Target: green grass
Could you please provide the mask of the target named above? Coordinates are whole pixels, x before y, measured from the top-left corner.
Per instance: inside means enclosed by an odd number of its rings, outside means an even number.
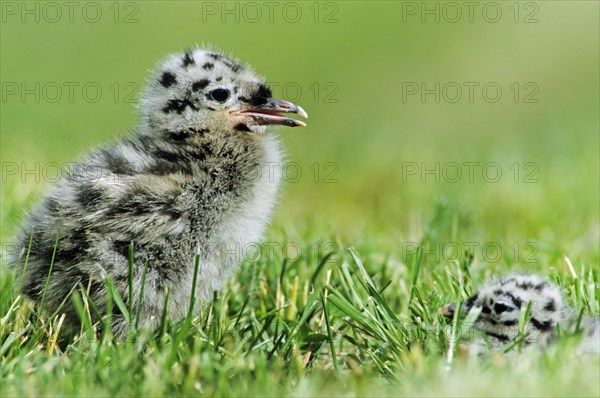
[[[461,353],[461,344],[450,345],[451,336],[469,336],[468,330],[461,333],[460,324],[445,321],[437,311],[443,304],[466,297],[487,272],[473,276],[483,264],[474,263],[471,255],[454,264],[429,264],[418,250],[407,264],[392,256],[383,258],[365,249],[344,248],[315,255],[309,244],[304,243],[300,255],[293,259],[285,258],[276,253],[272,262],[266,250],[258,261],[247,262],[230,285],[186,320],[174,324],[164,319],[164,326],[154,333],[136,331],[132,321],[132,337],[126,342],[116,342],[108,332],[96,335],[88,318],[94,306],[88,302],[85,287],[80,286],[75,293],[82,320],[81,333],[69,344],[57,345],[55,339],[61,315],[52,318],[40,313],[17,293],[10,276],[2,278],[0,341],[2,396],[105,395],[291,395],[336,395],[565,396],[597,396],[600,358],[578,357],[573,353],[578,337],[564,334],[555,346],[544,355],[524,354],[516,360],[499,354],[487,359],[466,359]],[[562,269],[550,269],[550,277],[564,288],[568,302],[586,313],[597,314],[600,308],[599,277],[597,270],[581,267],[576,279]],[[437,236],[451,225],[452,212],[443,207],[427,225],[422,243],[425,247],[434,243]],[[114,292],[115,305],[119,305],[122,313],[133,316],[135,308],[128,309]],[[327,242],[315,242],[320,248]]]
[[[72,102],[65,95],[55,102],[12,94],[2,99],[0,111],[1,200],[0,205],[0,378],[0,396],[258,395],[543,396],[600,396],[599,359],[574,357],[577,336],[564,336],[544,357],[530,356],[514,361],[499,355],[486,362],[465,361],[458,343],[448,364],[449,337],[461,333],[461,323],[446,324],[437,311],[442,305],[465,297],[486,278],[518,270],[544,274],[560,285],[570,306],[585,314],[600,315],[600,218],[599,55],[598,3],[589,1],[520,2],[521,18],[530,2],[538,6],[537,23],[513,23],[512,2],[499,2],[506,17],[499,22],[420,23],[418,18],[402,23],[402,1],[340,1],[336,24],[313,23],[312,1],[300,2],[306,17],[299,22],[221,22],[220,17],[202,21],[202,2],[139,2],[136,24],[113,23],[112,2],[101,2],[106,17],[97,23],[87,23],[76,14],[75,21],[37,22],[10,16],[0,26],[0,81],[11,84],[98,83],[104,94],[97,102],[85,101],[78,89]],[[303,94],[294,99],[310,113],[308,129],[282,130],[280,136],[290,160],[301,167],[301,178],[283,183],[283,194],[260,257],[244,263],[236,277],[197,313],[178,325],[165,321],[158,331],[125,344],[92,332],[86,315],[93,310],[82,287],[76,289],[83,324],[79,338],[61,348],[54,340],[61,321],[24,300],[3,263],[23,214],[50,186],[54,168],[135,126],[135,105],[126,99],[125,84],[144,85],[147,70],[166,54],[197,43],[211,43],[247,61],[279,86],[273,92],[283,98],[282,84],[299,83]],[[498,82],[505,92],[501,102],[402,101],[402,88],[404,83]],[[428,169],[475,161],[481,166],[471,182],[464,166],[459,181],[405,173],[408,165]],[[538,85],[537,104],[513,100],[513,83]],[[480,173],[482,164],[498,164],[503,174],[499,182],[489,182]],[[111,300],[135,325],[134,312],[114,293]],[[333,82],[335,102],[324,100]],[[135,272],[143,272],[144,264],[135,264]],[[320,95],[311,90],[316,81]]]

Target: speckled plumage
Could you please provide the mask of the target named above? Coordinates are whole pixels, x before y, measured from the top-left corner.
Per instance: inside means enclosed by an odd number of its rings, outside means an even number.
[[[87,287],[97,309],[104,311],[107,299],[106,277],[110,276],[122,298],[128,303],[128,259],[130,241],[134,246],[134,303],[138,303],[144,262],[149,262],[140,315],[141,326],[157,327],[163,309],[167,287],[171,286],[168,314],[173,321],[185,317],[189,306],[196,254],[201,257],[195,296],[202,300],[209,298],[235,270],[241,261],[244,246],[260,242],[277,197],[279,177],[266,172],[266,166],[282,162],[282,155],[277,140],[265,127],[270,124],[302,126],[302,122],[285,117],[277,112],[306,113],[296,105],[273,98],[263,79],[237,61],[211,49],[197,49],[168,57],[152,77],[140,101],[141,119],[139,126],[131,135],[92,152],[53,187],[24,223],[19,240],[22,249],[18,259],[14,259],[17,275],[24,275],[23,292],[34,300],[40,300],[47,280],[56,240],[56,254],[44,301],[46,309],[54,311],[78,282]],[[118,337],[126,336],[128,326],[124,317],[115,308],[111,328]],[[63,309],[68,326],[80,323],[68,300]],[[31,238],[27,267],[23,274],[23,265]]]
[[[559,287],[542,277],[534,274],[515,274],[489,281],[482,285],[479,290],[462,304],[461,313],[465,315],[473,308],[482,309],[473,326],[474,329],[483,332],[484,340],[476,339],[470,342],[473,353],[479,354],[486,351],[487,347],[493,350],[500,350],[518,337],[518,330],[521,313],[531,301],[531,314],[523,330],[526,336],[523,346],[536,346],[542,349],[548,348],[556,338],[559,325],[563,330],[574,332],[577,317],[577,313],[565,304]],[[584,333],[578,349],[579,353],[600,353],[600,319],[592,317],[584,317],[580,326]],[[453,317],[455,310],[455,304],[448,304],[440,310],[446,317]]]

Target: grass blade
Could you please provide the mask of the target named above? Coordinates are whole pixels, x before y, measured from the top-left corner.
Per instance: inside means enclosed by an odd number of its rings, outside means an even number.
[[[128,314],[129,312],[129,319],[130,329],[132,325],[131,322],[133,319],[133,301],[134,269],[134,243],[132,240],[129,245],[128,272],[128,288],[129,298],[128,303],[129,309]]]
[[[44,308],[44,304],[47,291],[52,272],[56,254],[59,237],[59,235],[57,234],[54,246],[48,273],[44,287],[42,297],[40,301],[40,305],[39,306],[40,310]]]
[[[105,281],[108,290],[113,300],[128,323],[131,323],[131,319],[129,315],[129,310],[122,299],[119,293],[115,287],[112,278],[108,277]]]
[[[192,289],[190,299],[189,307],[187,317],[187,321],[190,322],[192,318],[193,313],[195,306],[196,297],[195,297],[197,282],[200,260],[200,255],[196,253],[194,264],[194,271],[192,285]]]
[[[320,297],[324,314],[328,339],[332,355],[333,364],[336,371],[339,371],[338,365],[338,361],[335,346],[332,335],[331,327],[329,319],[328,311],[327,310],[327,306],[323,292],[321,292]]]
[[[137,330],[139,326],[139,323],[141,314],[144,295],[145,286],[148,268],[148,261],[147,259],[144,263],[144,268],[143,270],[141,283],[139,296],[138,299],[136,316],[135,325],[135,329]]]

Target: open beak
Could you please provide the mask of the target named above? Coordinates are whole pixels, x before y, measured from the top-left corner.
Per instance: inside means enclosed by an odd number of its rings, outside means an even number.
[[[452,304],[448,304],[439,309],[439,312],[444,316],[447,318],[453,318],[456,306],[455,303],[450,303]]]
[[[308,115],[300,106],[287,101],[270,98],[265,104],[257,106],[253,106],[249,108],[236,111],[235,114],[251,117],[256,125],[270,125],[272,124],[283,125],[290,127],[307,126],[304,122],[282,115],[282,113],[295,113],[307,119]]]

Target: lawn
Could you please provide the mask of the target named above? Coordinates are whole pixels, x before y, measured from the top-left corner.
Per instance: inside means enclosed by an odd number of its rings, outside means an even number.
[[[577,336],[564,335],[545,355],[493,356],[485,360],[468,360],[451,340],[461,331],[437,313],[442,305],[466,297],[487,278],[515,271],[538,272],[560,285],[569,306],[588,315],[600,315],[600,245],[599,4],[586,1],[490,2],[395,2],[391,1],[305,2],[3,2],[0,42],[2,97],[0,116],[1,195],[0,334],[0,396],[167,396],[174,395],[265,396],[600,396],[600,357],[574,355]],[[96,335],[85,321],[91,309],[81,290],[82,333],[69,344],[54,342],[61,315],[46,314],[22,297],[5,265],[20,219],[75,158],[136,126],[136,101],[150,70],[168,53],[204,42],[236,55],[267,77],[276,96],[301,104],[309,114],[308,128],[278,131],[288,159],[273,170],[284,175],[282,196],[265,242],[258,251],[250,247],[239,273],[199,311],[181,323],[165,322],[155,333],[134,332],[128,343],[115,342],[109,334]]]

